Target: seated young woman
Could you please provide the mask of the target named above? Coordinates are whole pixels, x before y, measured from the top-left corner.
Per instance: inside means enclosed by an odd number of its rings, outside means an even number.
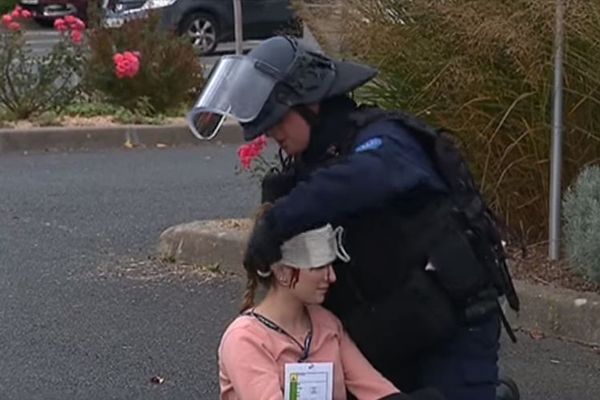
[[[218,352],[220,389],[220,398],[224,400],[272,400],[291,399],[346,400],[350,393],[359,400],[394,399],[404,399],[413,398],[403,394],[371,366],[344,330],[340,321],[331,313],[321,306],[329,287],[337,280],[331,263],[338,257],[347,262],[349,258],[339,243],[337,232],[329,225],[300,234],[281,246],[282,259],[265,270],[249,270],[247,286],[242,312],[228,327],[222,337]],[[326,366],[320,383],[304,382],[285,369],[303,365],[313,367]],[[266,295],[259,304],[254,305],[255,292],[259,283],[267,287]]]

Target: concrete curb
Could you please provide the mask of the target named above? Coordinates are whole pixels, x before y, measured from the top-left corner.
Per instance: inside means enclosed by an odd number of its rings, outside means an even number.
[[[511,313],[509,318],[514,328],[519,328],[527,331],[538,332],[589,345],[600,346],[600,295],[588,292],[579,292],[568,289],[539,285],[517,280],[515,285],[520,297],[522,306],[519,315]]]
[[[558,337],[591,345],[600,345],[600,295],[592,293],[584,293],[566,289],[537,285],[517,280],[515,284],[521,300],[522,308],[519,314],[509,313],[509,317],[514,327],[528,331],[539,331],[546,335]],[[251,222],[245,219],[231,220],[219,220],[197,221],[168,228],[160,236],[158,246],[158,256],[174,262],[213,266],[218,263],[220,271],[243,276],[242,257]]]
[[[121,148],[127,144],[136,147],[146,148],[161,145],[171,146],[184,145],[198,145],[228,143],[239,143],[243,142],[241,128],[235,122],[227,121],[222,127],[218,136],[209,142],[199,140],[193,136],[186,124],[162,125],[129,125],[98,127],[46,127],[26,129],[0,129],[0,153],[63,151]]]
[[[218,264],[221,271],[233,274],[243,274],[242,261],[243,254],[250,224],[249,220],[229,219],[225,220],[216,220],[196,221],[170,227],[160,235],[158,247],[158,258],[176,262],[203,265],[211,265]]]

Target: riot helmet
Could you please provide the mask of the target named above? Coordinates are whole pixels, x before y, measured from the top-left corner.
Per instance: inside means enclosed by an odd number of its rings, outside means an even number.
[[[376,70],[367,66],[351,62],[335,60],[309,48],[302,41],[286,36],[276,36],[264,41],[246,55],[224,55],[213,68],[203,90],[192,109],[188,114],[188,123],[194,135],[201,139],[212,139],[218,132],[225,118],[229,117],[238,121],[244,130],[244,139],[248,141],[259,136],[278,123],[291,108],[297,106],[318,103],[325,99],[347,93],[371,80],[377,74]]]

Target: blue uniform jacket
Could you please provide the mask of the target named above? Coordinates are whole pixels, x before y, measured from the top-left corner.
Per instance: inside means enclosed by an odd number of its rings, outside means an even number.
[[[435,170],[431,160],[417,140],[398,122],[390,120],[382,120],[364,127],[357,135],[352,152],[335,163],[316,169],[307,179],[302,181],[286,196],[276,201],[268,217],[281,239],[286,240],[307,230],[319,227],[329,223],[335,226],[343,224],[343,220],[364,210],[381,207],[389,200],[419,189],[433,192],[448,192],[447,187]]]

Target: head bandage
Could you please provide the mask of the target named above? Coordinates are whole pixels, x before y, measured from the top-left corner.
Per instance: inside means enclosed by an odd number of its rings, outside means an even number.
[[[334,230],[330,224],[325,225],[327,226],[305,232],[294,237],[287,241],[281,246],[282,258],[278,263],[288,266],[301,269],[306,269],[322,267],[332,262],[338,258],[345,262],[349,261],[350,257],[342,245],[342,240],[343,228],[339,227]],[[270,275],[270,269],[268,272],[258,271],[259,276],[266,277]]]

